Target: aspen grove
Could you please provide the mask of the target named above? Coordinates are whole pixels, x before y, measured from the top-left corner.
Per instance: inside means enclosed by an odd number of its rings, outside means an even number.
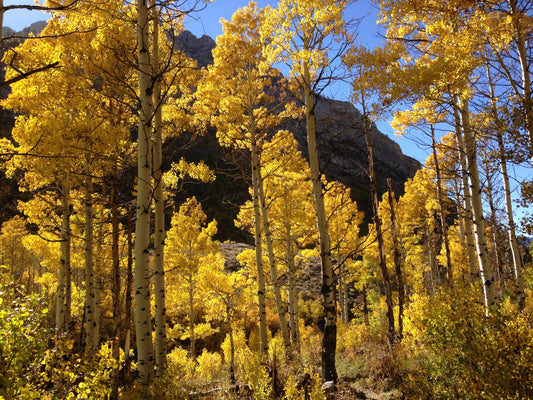
[[[0,3],[0,27],[15,8],[48,11],[51,17],[36,36],[2,35],[0,168],[0,399],[509,399],[533,399],[533,264],[531,252],[533,181],[528,180],[533,163],[533,91],[531,87],[533,4],[528,0],[375,0],[381,43],[369,48],[360,44],[362,13],[358,2],[350,0],[279,0],[266,5],[253,1],[235,11],[231,20],[220,19],[222,30],[205,61],[197,48],[188,45],[187,19],[209,11],[211,0],[47,1],[14,7]],[[388,123],[398,136],[407,135],[424,147],[425,160],[404,180],[384,165],[381,154],[402,154],[384,147],[378,127]],[[342,158],[332,149],[347,145],[347,139],[361,151]],[[359,185],[343,174],[345,163],[359,167]],[[327,97],[341,92],[342,101]]]

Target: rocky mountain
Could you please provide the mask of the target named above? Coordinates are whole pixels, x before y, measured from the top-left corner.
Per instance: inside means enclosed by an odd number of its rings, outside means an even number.
[[[12,36],[17,37],[23,38],[29,36],[29,34],[37,35],[46,27],[47,23],[46,21],[38,21],[18,32],[17,32],[12,29],[8,27],[2,27],[2,34],[4,38],[8,38]]]
[[[366,220],[370,222],[371,212],[371,204],[368,172],[368,157],[363,127],[364,117],[351,103],[318,96],[315,112],[317,119],[317,139],[319,143],[319,157],[322,170],[329,180],[339,180],[352,189],[352,197],[357,201],[359,208],[365,212]],[[412,177],[421,166],[417,160],[403,154],[399,145],[383,133],[381,133],[373,123],[372,130],[374,142],[374,156],[378,190],[381,195],[387,188],[387,178],[391,179],[393,189],[397,196],[403,194],[404,181]],[[187,55],[197,59],[200,65],[204,66],[213,62],[211,52],[216,45],[214,40],[205,35],[200,38],[185,30],[177,39],[177,48],[185,51]],[[307,140],[304,120],[294,120],[289,123],[287,128],[294,133],[299,144],[299,148],[303,155],[307,157]]]
[[[175,38],[175,48],[179,50],[184,51],[187,56],[195,59],[200,67],[205,67],[213,62],[212,50],[216,47],[216,42],[211,37],[204,35],[199,38],[197,37],[189,31],[185,30]]]

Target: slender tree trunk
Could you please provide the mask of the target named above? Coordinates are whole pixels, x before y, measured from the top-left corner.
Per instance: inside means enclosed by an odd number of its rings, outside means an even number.
[[[363,286],[362,292],[363,312],[364,323],[368,328],[370,325],[369,318],[369,314],[367,296],[367,287],[365,283]]]
[[[104,224],[100,223],[97,230],[95,232],[95,237],[96,241],[94,254],[95,254],[94,260],[95,282],[94,288],[95,302],[96,303],[95,310],[96,310],[95,315],[96,331],[98,336],[99,336],[102,318],[101,311],[102,298],[105,290],[105,283],[103,278],[104,274],[104,269],[102,265],[103,257],[99,256],[103,254],[104,238]],[[103,213],[100,214],[100,219],[103,220]]]
[[[232,320],[232,314],[230,305],[228,304],[226,308],[226,316],[228,323],[228,333],[230,341],[230,361],[229,365],[230,379],[230,384],[235,384],[235,349],[233,333]]]
[[[118,183],[117,176],[117,171],[115,168],[114,177],[115,178],[111,189],[111,214],[112,236],[112,293],[113,315],[113,345],[112,352],[113,358],[118,366],[111,371],[111,389],[110,400],[118,400],[119,396],[119,371],[118,364],[120,360],[120,347],[121,327],[120,292],[121,292],[120,269],[119,238],[119,223],[118,194],[117,187]]]
[[[278,274],[277,265],[274,253],[268,217],[268,211],[266,203],[260,165],[259,165],[257,169],[258,187],[262,221],[265,238],[272,282],[276,307],[280,325],[283,342],[287,356],[291,357],[291,350],[290,335],[287,322],[285,306],[282,300],[280,284]]]
[[[525,113],[526,130],[527,129],[529,141],[529,154],[532,165],[533,165],[533,102],[530,71],[530,64],[528,57],[527,41],[523,31],[525,25],[522,19],[528,15],[527,13],[517,9],[517,0],[508,0],[514,29],[514,37],[521,69],[521,74],[522,102]]]
[[[492,103],[491,109],[493,118],[496,124],[496,134],[498,146],[498,155],[503,185],[505,197],[506,212],[508,227],[508,237],[513,259],[513,269],[515,281],[515,287],[520,310],[525,307],[525,300],[522,274],[523,266],[518,247],[516,236],[516,230],[513,211],[509,178],[507,167],[507,161],[504,143],[504,130],[503,123],[499,116],[497,106],[497,100],[489,68],[487,68],[488,78],[489,83]]]
[[[0,0],[0,48],[4,49],[3,44],[3,29],[4,11],[4,0]]]
[[[403,316],[405,300],[405,293],[403,275],[403,268],[402,249],[395,211],[394,198],[390,178],[387,179],[388,189],[388,196],[390,209],[391,227],[395,271],[397,279],[398,293],[398,332],[397,330],[398,339],[401,340],[403,335]]]
[[[513,260],[513,269],[515,281],[515,287],[518,300],[519,308],[522,309],[525,307],[525,301],[522,272],[523,268],[522,260],[518,248],[518,242],[516,236],[516,228],[514,220],[510,185],[506,162],[505,150],[501,133],[498,133],[498,142],[500,158],[500,165],[505,194],[506,212],[507,218],[509,243],[511,248]]]
[[[372,205],[374,225],[376,230],[376,234],[378,246],[379,258],[379,264],[385,290],[386,302],[387,330],[387,338],[390,346],[395,342],[395,326],[391,287],[389,275],[386,263],[386,259],[382,229],[382,222],[379,213],[379,209],[377,189],[373,155],[373,140],[370,121],[366,114],[364,104],[363,106],[363,115],[365,115],[365,136],[368,152],[369,168],[369,172],[371,188]]]
[[[288,291],[289,313],[289,320],[292,350],[295,354],[300,354],[300,342],[298,312],[298,295],[296,285],[296,267],[293,246],[289,239],[287,244],[288,272]]]
[[[436,255],[433,234],[428,222],[426,220],[425,227],[425,232],[426,238],[425,242],[429,259],[430,273],[430,287],[432,296],[435,296],[437,288],[440,284],[440,275]],[[426,219],[429,220],[429,218],[426,214]]]
[[[446,220],[447,214],[444,203],[443,188],[439,161],[437,155],[435,136],[433,125],[431,126],[432,148],[435,168],[437,196],[439,208],[443,243],[445,251],[446,265],[446,278],[450,286],[453,286],[453,275],[451,257],[448,234],[448,226]]]
[[[497,303],[497,298],[495,289],[493,272],[489,260],[485,229],[485,222],[483,213],[479,175],[476,153],[476,147],[474,134],[470,122],[469,115],[468,102],[465,101],[460,104],[460,115],[465,147],[467,168],[472,198],[472,207],[474,222],[474,234],[478,258],[481,282],[483,286],[486,310],[487,315]]]
[[[339,313],[340,319],[345,325],[348,321],[348,318],[347,313],[348,313],[346,276],[346,272],[343,264],[338,266],[338,271],[336,275],[337,279],[337,289],[338,295]],[[338,263],[342,258],[341,254],[337,254],[336,261],[334,262]]]
[[[70,196],[70,185],[67,193],[68,197],[67,199],[68,207],[68,211],[66,208],[65,210],[68,216],[65,220],[66,225],[65,226],[66,239],[65,246],[65,316],[65,328],[70,330],[72,322],[72,265],[71,261],[72,243],[72,236],[70,220],[70,212],[71,207]]]
[[[58,285],[56,297],[56,316],[55,327],[56,333],[61,333],[69,328],[70,317],[66,315],[70,313],[70,303],[67,307],[67,302],[69,302],[71,294],[69,286],[70,286],[70,189],[68,173],[66,173],[61,187],[62,197],[62,216],[61,231],[60,254],[60,267],[58,273]]]
[[[195,319],[194,300],[194,286],[192,272],[191,272],[188,277],[189,288],[188,292],[189,296],[189,319],[190,341],[190,348],[191,358],[196,361],[196,346],[195,348],[196,340],[194,326]]]
[[[138,139],[138,170],[135,239],[135,275],[134,279],[135,291],[135,318],[137,353],[137,366],[139,373],[139,378],[144,390],[144,398],[151,398],[150,386],[154,376],[154,358],[153,351],[150,294],[150,273],[149,269],[150,257],[150,210],[152,193],[151,178],[152,173],[151,152],[152,112],[153,108],[152,99],[150,48],[149,39],[149,17],[147,0],[138,0],[137,5],[139,86],[140,109],[139,114]]]
[[[464,198],[464,230],[466,238],[467,250],[470,273],[468,277],[467,282],[471,284],[479,281],[479,269],[477,263],[477,261],[474,236],[472,226],[473,216],[472,218],[471,193],[470,186],[468,182],[468,177],[465,150],[463,136],[461,129],[461,121],[459,115],[457,102],[454,100],[453,108],[455,127],[456,139],[460,161]]]
[[[89,355],[93,354],[97,347],[98,337],[96,317],[97,312],[96,307],[95,284],[95,273],[93,252],[94,246],[93,199],[92,201],[93,183],[91,173],[89,156],[87,156],[85,167],[86,177],[84,191],[85,225],[85,286],[86,290],[85,297],[85,313],[86,327],[85,352]]]
[[[125,355],[124,372],[123,374],[126,381],[128,380],[130,375],[131,359],[129,354],[131,338],[132,310],[132,305],[133,275],[133,259],[134,247],[132,238],[133,228],[133,208],[131,205],[128,210],[127,221],[127,264],[125,290],[125,314],[123,322],[124,326],[123,330],[124,332],[124,351]]]
[[[252,126],[251,132],[252,158],[252,174],[253,196],[254,218],[255,255],[257,273],[258,295],[259,331],[259,353],[265,356],[268,354],[268,341],[267,332],[266,309],[266,299],[265,301],[266,289],[265,276],[263,267],[262,244],[261,215],[259,193],[259,167],[258,152],[255,134],[255,130]]]
[[[336,290],[333,269],[331,259],[331,247],[323,194],[321,176],[318,159],[318,149],[316,137],[315,98],[311,88],[311,76],[309,64],[303,62],[303,83],[309,160],[310,174],[312,185],[318,232],[322,275],[322,290],[325,322],[322,345],[322,378],[326,381],[337,381],[337,374],[335,362],[337,329]]]
[[[490,220],[492,241],[494,250],[494,257],[492,257],[496,265],[495,271],[498,284],[497,293],[499,302],[503,299],[503,290],[504,286],[502,261],[499,246],[497,235],[498,229],[496,212],[496,208],[494,203],[492,177],[490,161],[486,146],[483,146],[483,163],[485,175],[485,190],[490,212]]]
[[[161,377],[166,367],[167,349],[165,292],[164,266],[165,222],[162,170],[162,126],[161,83],[161,79],[156,79],[154,83],[154,91],[153,95],[155,111],[154,116],[153,167],[154,191],[155,217],[155,235],[154,276],[155,318],[155,362],[157,375]],[[153,24],[152,47],[153,76],[158,76],[159,72],[159,13],[157,9],[157,5],[154,0],[153,9],[154,16]]]

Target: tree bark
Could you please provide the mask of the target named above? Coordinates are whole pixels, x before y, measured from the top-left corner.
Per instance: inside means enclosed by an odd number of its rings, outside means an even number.
[[[112,352],[113,358],[118,365],[120,358],[120,349],[121,325],[120,294],[121,290],[120,271],[119,236],[119,224],[118,193],[117,188],[118,182],[117,175],[118,171],[115,168],[114,177],[115,178],[111,189],[111,214],[112,236],[112,294],[113,316],[113,344]],[[117,367],[111,371],[111,387],[110,400],[118,400],[119,396],[119,368]]]
[[[362,295],[361,293],[363,305],[363,314],[364,322],[365,326],[369,327],[370,326],[369,317],[368,303],[367,296],[367,288],[366,284],[364,284],[362,290]]]
[[[490,257],[495,261],[495,270],[496,276],[495,283],[497,280],[498,284],[497,293],[499,302],[503,299],[503,290],[504,286],[503,273],[503,269],[499,243],[497,236],[498,229],[496,211],[496,206],[495,206],[493,193],[494,189],[492,179],[491,167],[489,157],[486,146],[483,146],[482,150],[484,159],[483,164],[485,175],[485,189],[487,201],[489,206],[490,216],[491,233],[494,252],[494,257]]]
[[[391,179],[387,178],[388,190],[388,196],[390,209],[391,227],[395,271],[397,279],[398,291],[398,325],[397,336],[400,341],[403,335],[403,316],[405,300],[405,293],[403,275],[403,269],[402,248],[399,235],[399,228],[398,226],[395,212],[394,197],[391,184]]]
[[[335,362],[336,348],[337,324],[336,295],[336,290],[331,259],[331,247],[320,172],[318,157],[318,150],[316,136],[315,101],[315,97],[311,87],[311,79],[310,66],[304,61],[303,66],[303,86],[305,106],[306,125],[308,144],[309,163],[318,232],[321,263],[323,305],[325,322],[322,345],[322,380],[337,382],[337,374]]]
[[[463,203],[464,201],[464,231],[466,238],[467,250],[470,274],[467,277],[467,283],[472,284],[479,281],[479,271],[477,261],[474,236],[473,232],[472,223],[473,219],[472,212],[471,190],[468,181],[468,177],[463,135],[461,129],[461,121],[459,115],[457,102],[454,100],[453,105],[453,109],[457,147],[460,161],[464,198]]]
[[[513,23],[516,48],[518,52],[518,57],[521,69],[521,83],[522,93],[521,98],[525,113],[526,128],[528,133],[529,143],[529,154],[531,163],[533,166],[533,103],[530,72],[530,63],[528,59],[528,55],[527,42],[523,30],[523,23],[521,20],[522,16],[526,16],[528,14],[517,9],[517,0],[508,0],[511,16]],[[520,95],[520,93],[515,94]]]
[[[124,379],[128,381],[130,373],[131,359],[129,354],[131,337],[132,309],[133,270],[133,259],[134,247],[132,238],[133,228],[133,208],[130,204],[128,211],[127,218],[127,265],[126,272],[125,295],[125,314],[123,322],[124,326],[123,330],[124,332],[124,341],[123,346],[125,355],[124,370]]]
[[[258,153],[255,132],[255,128],[253,124],[250,130],[251,136],[251,157],[253,196],[254,218],[255,257],[257,274],[258,294],[259,332],[259,353],[265,356],[268,354],[268,343],[266,313],[266,289],[265,276],[263,267],[262,244],[261,215],[259,193],[259,166]]]
[[[504,143],[504,130],[503,123],[499,116],[497,106],[497,100],[493,83],[489,68],[487,68],[488,78],[490,89],[491,101],[491,112],[496,125],[496,135],[498,147],[498,156],[505,197],[506,213],[508,228],[508,237],[513,259],[513,269],[515,281],[515,287],[519,308],[522,310],[525,306],[525,300],[522,274],[523,266],[518,247],[518,243],[516,237],[516,228],[514,218],[511,195],[511,191],[507,166],[507,160]]]
[[[395,326],[391,287],[389,275],[386,263],[386,257],[384,245],[384,241],[382,231],[382,222],[379,213],[379,209],[377,189],[373,155],[373,140],[370,121],[366,114],[363,106],[365,122],[364,121],[365,131],[365,137],[368,151],[369,171],[371,190],[373,217],[378,246],[379,258],[379,265],[385,290],[386,302],[387,330],[387,339],[390,346],[395,342]]]
[[[154,241],[155,245],[154,268],[155,326],[155,356],[156,374],[161,377],[166,367],[167,356],[166,310],[164,259],[165,243],[165,222],[163,186],[162,173],[162,126],[161,79],[159,78],[154,81],[154,87],[153,100],[154,106],[153,165],[154,194],[155,216],[155,228]],[[153,76],[158,76],[159,72],[159,13],[157,9],[157,5],[154,0],[153,9],[154,16],[153,23],[152,44],[153,48],[152,52]]]
[[[437,199],[438,201],[443,242],[444,248],[445,250],[446,266],[445,276],[449,285],[453,287],[453,274],[449,242],[448,233],[448,226],[446,220],[447,213],[444,205],[443,192],[443,188],[439,161],[437,155],[434,128],[432,124],[431,128],[432,148],[436,178]]]
[[[138,133],[138,156],[137,165],[138,169],[135,238],[135,274],[134,278],[135,292],[135,316],[137,355],[137,365],[140,383],[143,387],[145,397],[151,398],[150,386],[154,376],[154,363],[151,320],[149,255],[150,251],[150,210],[152,193],[151,178],[151,141],[153,108],[152,99],[150,52],[149,35],[149,17],[147,0],[138,0],[137,5],[139,86],[140,103]]]
[[[479,175],[476,153],[476,147],[474,133],[471,126],[469,116],[468,102],[464,101],[459,104],[459,108],[466,155],[467,170],[472,198],[472,207],[474,222],[474,236],[476,244],[481,282],[483,286],[486,313],[489,314],[497,303],[497,299],[494,281],[494,275],[489,260],[485,229],[485,222],[483,213]]]
[[[93,199],[92,201],[93,183],[91,173],[89,156],[87,156],[85,167],[86,174],[84,192],[85,228],[85,287],[86,291],[85,296],[85,318],[86,322],[85,351],[87,355],[92,355],[97,348],[98,340],[98,336],[96,316],[97,312],[96,307],[95,284],[95,273],[93,252],[94,246]]]
[[[228,304],[226,308],[226,316],[228,323],[228,333],[230,341],[230,361],[229,365],[230,379],[230,384],[235,384],[235,349],[233,333],[232,318],[232,314],[230,305]]]
[[[298,308],[298,295],[296,285],[296,268],[293,246],[289,238],[287,245],[288,289],[289,316],[289,320],[291,343],[293,353],[298,354],[300,353],[300,336],[299,331]]]
[[[260,165],[258,165],[257,172],[259,197],[263,227],[270,269],[275,301],[283,342],[285,348],[285,352],[290,359],[291,355],[291,350],[290,335],[287,322],[285,307],[282,300],[277,265],[274,253],[268,217],[268,210],[266,205],[263,181]]]
[[[189,297],[189,319],[190,341],[190,350],[191,358],[196,361],[196,340],[194,326],[195,317],[194,302],[194,284],[193,279],[192,272],[189,272],[189,276],[187,278],[189,285],[188,291]]]
[[[58,285],[56,297],[56,316],[55,327],[56,333],[61,333],[69,328],[70,318],[71,287],[70,268],[70,249],[71,245],[70,230],[70,189],[68,173],[65,173],[61,189],[62,199],[62,216],[61,231],[60,254],[60,266],[58,272]]]

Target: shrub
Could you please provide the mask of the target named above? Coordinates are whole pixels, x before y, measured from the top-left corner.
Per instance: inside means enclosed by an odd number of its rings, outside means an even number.
[[[265,400],[270,398],[272,390],[271,383],[271,379],[265,366],[263,365],[261,357],[259,354],[249,351],[244,363],[244,367],[246,376],[246,380],[253,393],[253,398],[259,400]]]
[[[220,372],[222,365],[222,356],[218,353],[211,353],[204,349],[202,353],[197,360],[198,364],[196,368],[196,371],[201,378],[208,382],[214,379]]]
[[[445,291],[432,297],[426,296],[414,296],[406,312],[405,337],[403,344],[403,363],[406,369],[405,391],[413,397],[479,399],[514,399],[533,398],[533,320],[530,314],[520,313],[505,305],[489,317],[485,316],[483,306],[477,303],[468,292]]]

